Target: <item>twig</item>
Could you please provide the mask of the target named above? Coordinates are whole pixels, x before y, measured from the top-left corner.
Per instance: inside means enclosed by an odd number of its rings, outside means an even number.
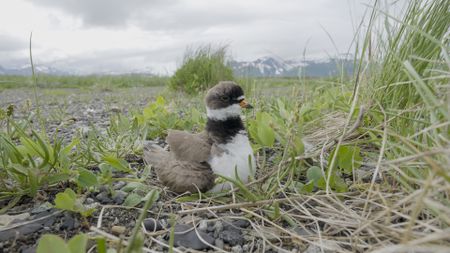
[[[306,198],[304,197],[292,197],[290,198],[283,198],[279,199],[265,200],[253,202],[245,202],[228,204],[209,207],[205,207],[188,210],[183,210],[178,212],[178,214],[189,214],[203,212],[210,211],[214,211],[230,209],[235,209],[245,207],[260,206],[278,203],[288,202],[294,200],[303,200]]]

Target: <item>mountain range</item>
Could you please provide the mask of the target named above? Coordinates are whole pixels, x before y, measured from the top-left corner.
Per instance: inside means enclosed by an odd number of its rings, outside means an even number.
[[[241,61],[231,60],[228,63],[232,68],[236,76],[255,77],[296,77],[300,76],[315,77],[325,77],[338,75],[342,71],[347,74],[351,75],[353,72],[353,61],[346,58],[333,58],[314,60],[285,60],[270,56],[268,57],[262,57],[252,61]],[[52,75],[79,75],[79,73],[59,69],[51,66],[40,65],[35,67],[35,72],[38,73]],[[18,68],[5,68],[0,65],[0,75],[19,75],[26,76],[31,75],[31,67],[28,65]],[[131,72],[116,73],[110,72],[95,73],[102,75],[137,74],[153,75],[153,73],[145,71],[129,71]]]
[[[350,75],[353,73],[353,60],[342,58],[336,58],[313,60],[284,60],[273,57],[263,57],[253,61],[230,61],[230,64],[236,76],[264,77],[296,77],[300,76],[315,77],[320,77],[335,76],[341,73],[341,70]]]

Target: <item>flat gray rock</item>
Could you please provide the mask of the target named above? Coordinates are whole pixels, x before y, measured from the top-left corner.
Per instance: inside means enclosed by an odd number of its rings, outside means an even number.
[[[174,237],[174,246],[181,246],[197,250],[202,250],[210,248],[210,246],[202,242],[199,238],[199,236],[210,245],[214,245],[215,239],[209,235],[203,232],[197,230],[197,233],[191,225],[181,224],[176,224],[174,230],[175,230]],[[197,234],[198,231],[198,236]]]

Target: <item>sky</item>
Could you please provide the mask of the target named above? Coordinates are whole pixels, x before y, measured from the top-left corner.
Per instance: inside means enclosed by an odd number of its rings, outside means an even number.
[[[83,74],[109,72],[150,71],[161,74],[171,74],[182,62],[183,54],[186,48],[212,43],[214,45],[228,45],[231,58],[238,60],[252,60],[266,56],[274,56],[284,59],[302,59],[304,51],[307,58],[325,58],[348,52],[357,26],[373,1],[366,0],[213,0],[86,0],[11,0],[0,2],[0,66],[7,68],[16,68],[29,64],[29,38],[32,31],[32,45],[33,59],[36,66],[49,66],[64,70]]]

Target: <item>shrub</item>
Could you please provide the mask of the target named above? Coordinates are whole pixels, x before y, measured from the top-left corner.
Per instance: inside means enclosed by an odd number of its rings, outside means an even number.
[[[194,94],[200,91],[205,90],[210,87],[223,80],[234,80],[232,68],[226,65],[227,51],[227,46],[214,47],[210,45],[205,45],[193,50],[188,48],[185,53],[182,66],[178,69],[168,83],[172,89],[179,89],[191,94]]]

